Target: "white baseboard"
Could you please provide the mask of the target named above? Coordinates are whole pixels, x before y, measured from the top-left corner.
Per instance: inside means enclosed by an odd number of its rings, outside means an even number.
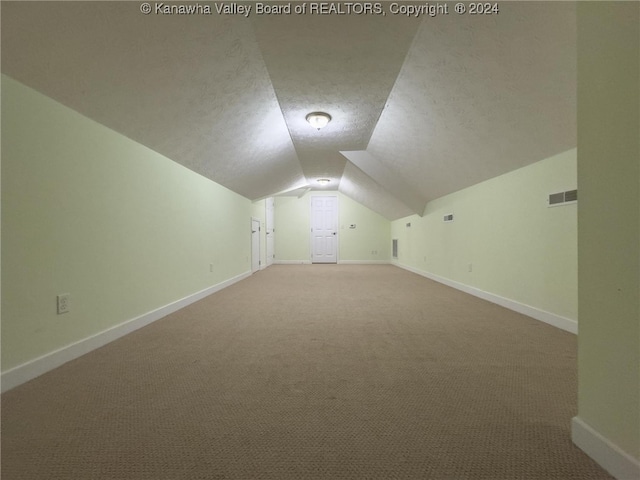
[[[374,265],[387,264],[391,263],[389,261],[381,260],[340,260],[336,263],[340,264],[349,265],[365,265],[372,264]]]
[[[4,392],[35,378],[89,352],[105,345],[123,336],[147,325],[201,299],[250,276],[252,272],[246,272],[159,308],[114,326],[108,329],[54,351],[15,367],[2,373],[0,377],[0,391]]]
[[[577,334],[578,330],[578,325],[577,321],[536,308],[486,291],[424,271],[401,264],[396,261],[390,262],[396,266],[462,291],[517,312],[523,314],[571,333]]]
[[[389,264],[389,261],[379,260],[338,260],[336,264],[343,264],[347,265],[352,264],[352,265],[375,264]],[[300,264],[309,265],[313,263],[308,260],[274,260],[273,264],[286,265],[302,265]]]
[[[273,264],[286,265],[302,265],[302,264],[306,265],[310,265],[312,261],[308,260],[275,260],[275,258]]]
[[[640,461],[634,458],[622,450],[578,417],[577,416],[572,419],[572,441],[576,445],[618,480],[635,480],[640,479]]]

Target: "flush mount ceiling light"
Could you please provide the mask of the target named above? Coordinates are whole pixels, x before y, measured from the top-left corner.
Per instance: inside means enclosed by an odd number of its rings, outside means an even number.
[[[320,178],[316,180],[319,184],[324,185],[328,184],[332,181],[330,179],[326,178]]]
[[[319,130],[327,125],[331,121],[331,117],[328,113],[322,112],[313,112],[306,115],[306,119],[310,125]]]

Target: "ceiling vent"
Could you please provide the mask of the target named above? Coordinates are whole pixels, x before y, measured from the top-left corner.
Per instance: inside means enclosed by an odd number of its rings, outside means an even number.
[[[454,216],[453,214],[448,214],[443,216],[443,222],[453,222]]]
[[[558,206],[575,203],[577,203],[577,189],[567,191],[551,194],[550,193],[548,200],[548,207]]]

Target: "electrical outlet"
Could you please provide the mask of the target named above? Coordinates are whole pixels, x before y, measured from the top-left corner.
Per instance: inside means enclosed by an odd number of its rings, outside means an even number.
[[[61,294],[57,296],[57,314],[61,314],[68,313],[70,310],[70,294],[68,293],[64,293],[66,294]]]
[[[213,263],[210,263],[210,272],[213,272],[214,268]]]
[[[473,265],[474,264],[470,263],[468,265],[468,272],[472,272],[473,270]]]

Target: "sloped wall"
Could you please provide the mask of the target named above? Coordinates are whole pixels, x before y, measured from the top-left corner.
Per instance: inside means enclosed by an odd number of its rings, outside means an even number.
[[[566,152],[440,198],[428,203],[423,217],[415,215],[394,221],[391,228],[392,238],[398,238],[399,257],[395,262],[419,273],[423,272],[509,301],[555,315],[575,324],[577,317],[577,203],[548,208],[547,199],[549,194],[576,188],[576,148]],[[442,219],[446,214],[454,214],[454,221],[447,223]]]
[[[250,270],[250,201],[3,75],[2,80],[2,365],[3,373],[200,291],[242,275]],[[70,312],[60,315],[56,314],[56,295],[70,293]]]

